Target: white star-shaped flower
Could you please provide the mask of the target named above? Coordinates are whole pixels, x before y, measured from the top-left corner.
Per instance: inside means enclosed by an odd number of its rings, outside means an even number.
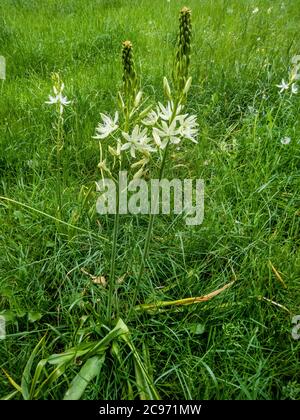
[[[179,126],[179,131],[182,137],[190,140],[195,143],[198,143],[196,139],[195,138],[198,134],[198,124],[196,120],[197,117],[194,115],[188,116],[187,114],[182,116],[179,118],[180,128]]]
[[[92,138],[98,139],[102,139],[106,138],[112,133],[116,130],[117,130],[119,126],[118,123],[117,125],[119,116],[117,110],[116,112],[113,120],[110,116],[100,113],[103,123],[99,123],[97,127],[96,128],[96,135]]]
[[[175,119],[177,117],[178,117],[182,109],[182,106],[180,105],[177,106],[175,115],[173,115],[174,111],[174,106],[173,102],[169,101],[167,104],[167,106],[165,108],[159,101],[158,105],[157,112],[160,118],[166,121],[171,121],[172,117]]]
[[[180,130],[176,127],[177,123],[177,120],[173,120],[173,122],[169,125],[164,121],[162,121],[161,126],[161,128],[153,128],[153,138],[156,144],[159,148],[164,149],[169,142],[172,144],[176,144],[180,143],[181,139],[181,134]]]
[[[159,117],[157,113],[153,110],[148,113],[148,115],[142,121],[143,124],[147,126],[152,126],[156,124],[158,120]]]
[[[280,89],[280,93],[282,93],[284,91],[289,89],[289,84],[290,83],[286,82],[285,81],[283,78],[281,84],[277,85],[276,86]]]
[[[126,141],[126,143],[121,146],[121,151],[130,149],[129,150],[131,155],[134,159],[136,156],[136,151],[140,151],[142,153],[147,153],[154,152],[155,150],[149,143],[150,139],[147,135],[147,128],[141,129],[141,127],[137,125],[136,125],[133,130],[131,134],[124,132],[121,133]]]
[[[62,87],[61,92],[57,93],[57,90],[54,86],[53,88],[55,95],[56,96],[53,96],[49,95],[49,101],[44,102],[47,104],[53,105],[54,104],[59,104],[60,114],[62,114],[65,106],[69,105],[71,102],[72,101],[68,101],[67,97],[62,95],[63,86],[62,84]]]

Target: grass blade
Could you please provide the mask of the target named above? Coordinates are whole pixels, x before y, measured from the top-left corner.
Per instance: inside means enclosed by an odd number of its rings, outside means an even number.
[[[13,392],[1,398],[0,399],[1,400],[11,400],[14,396],[18,394],[18,391],[13,391]]]
[[[139,391],[140,397],[143,400],[158,400],[160,399],[159,395],[149,374],[148,370],[145,366],[130,337],[129,330],[124,323],[124,325],[127,329],[127,333],[122,335],[121,338],[124,340],[131,350],[134,358],[134,361],[136,377],[137,386]]]
[[[22,394],[22,389],[13,379],[4,369],[2,369],[5,375],[8,379],[11,384],[16,390]]]

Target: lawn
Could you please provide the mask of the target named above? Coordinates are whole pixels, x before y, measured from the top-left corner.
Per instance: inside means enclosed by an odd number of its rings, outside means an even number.
[[[0,54],[6,59],[6,80],[0,80],[0,314],[7,335],[0,342],[0,398],[25,399],[63,399],[67,390],[80,387],[78,373],[87,360],[76,353],[61,373],[51,374],[69,349],[78,349],[106,339],[121,318],[125,333],[105,345],[105,359],[93,354],[92,374],[79,398],[93,400],[156,398],[176,400],[227,399],[300,399],[299,353],[300,341],[292,337],[293,317],[300,314],[300,92],[278,87],[291,76],[293,57],[300,55],[300,0],[190,0],[185,4],[180,0],[0,0]],[[166,103],[163,91],[163,77],[171,78],[177,40],[179,11],[184,6],[191,7],[193,31],[190,73],[193,81],[185,107],[188,113],[196,115],[199,126],[198,144],[185,140],[167,155],[164,176],[169,179],[204,179],[204,223],[189,227],[182,218],[172,214],[155,216],[148,257],[137,286],[149,215],[120,215],[113,270],[117,285],[113,291],[112,312],[107,311],[115,217],[96,213],[97,192],[94,184],[99,178],[99,142],[93,138],[101,113],[113,115],[118,105],[118,91],[122,89],[122,41],[131,40],[140,88],[149,101]],[[57,165],[57,118],[55,107],[45,103],[52,91],[52,73],[58,73],[65,84],[64,93],[71,102],[64,110],[63,141]],[[148,310],[142,306],[207,295],[232,282],[231,286],[209,300]],[[155,163],[149,162],[152,173],[158,172]],[[59,194],[62,206],[56,205]]]

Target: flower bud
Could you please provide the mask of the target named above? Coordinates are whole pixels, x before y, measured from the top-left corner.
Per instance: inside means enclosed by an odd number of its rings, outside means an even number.
[[[167,79],[165,76],[163,79],[163,85],[165,96],[170,100],[172,100],[171,94],[171,90]]]
[[[134,107],[138,108],[137,107],[139,106],[143,93],[142,91],[139,91],[135,98],[134,105]]]
[[[192,81],[192,77],[189,77],[187,81],[186,82],[183,92],[183,95],[187,95],[188,92],[191,86]]]

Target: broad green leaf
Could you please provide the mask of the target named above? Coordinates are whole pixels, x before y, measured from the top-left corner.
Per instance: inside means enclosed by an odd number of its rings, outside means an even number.
[[[101,356],[103,357],[98,356],[94,356],[87,360],[83,366],[80,371],[74,378],[71,383],[69,388],[66,393],[63,399],[66,400],[79,400],[82,396],[87,386],[94,378],[98,376],[105,360],[105,355]]]
[[[73,360],[74,358],[83,356],[91,351],[95,346],[95,342],[92,342],[88,343],[81,343],[76,346],[71,348],[64,352],[60,354],[55,354],[51,355],[48,359],[48,363],[56,365],[67,363]]]
[[[30,399],[34,399],[33,398],[35,392],[36,386],[39,380],[41,374],[47,362],[47,359],[43,359],[41,360],[40,360],[36,367],[35,371],[31,384],[30,395]]]
[[[40,395],[44,395],[49,389],[53,382],[55,382],[59,377],[63,375],[66,369],[66,364],[63,364],[56,367],[47,378],[37,389],[34,395],[34,398],[37,399]]]
[[[30,373],[31,369],[34,359],[40,348],[44,343],[45,339],[44,335],[41,340],[38,343],[32,352],[27,362],[23,372],[21,381],[22,395],[24,399],[24,400],[28,400],[30,397],[29,389],[29,385],[31,380],[31,375]]]
[[[110,342],[118,336],[122,334],[128,333],[128,328],[121,319],[119,320],[114,328],[101,340],[88,343],[82,343],[76,346],[69,349],[65,352],[60,354],[52,354],[48,359],[49,364],[60,364],[67,363],[71,361],[76,357],[81,357],[86,355],[91,356],[101,353],[109,346]]]

